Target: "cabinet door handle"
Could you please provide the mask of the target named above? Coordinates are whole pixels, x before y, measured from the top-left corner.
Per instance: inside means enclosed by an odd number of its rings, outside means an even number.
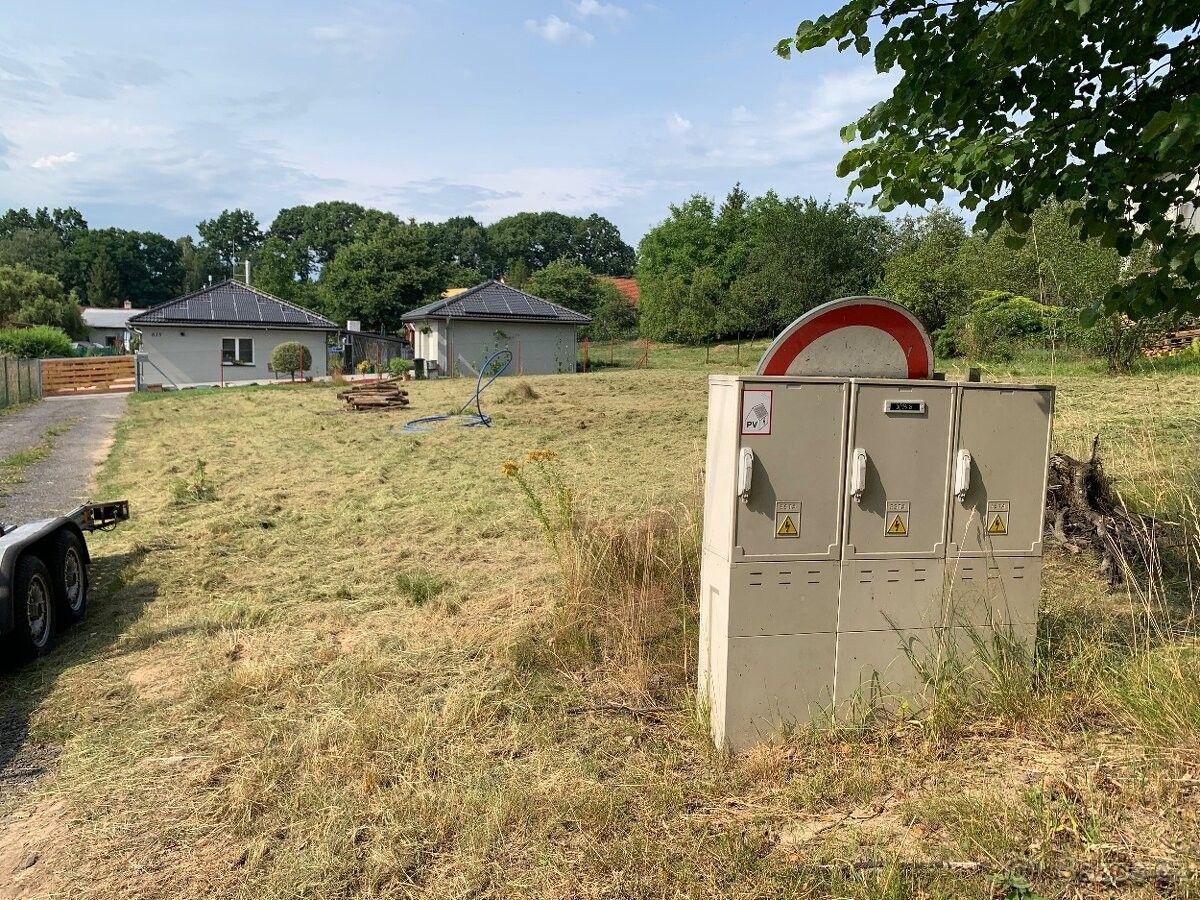
[[[754,452],[750,447],[741,448],[739,460],[738,485],[738,494],[743,501],[748,500],[751,490],[754,462]]]
[[[850,492],[855,501],[860,503],[866,488],[867,452],[862,448],[854,448],[851,465],[851,479]]]
[[[964,501],[970,487],[972,457],[969,451],[965,449],[960,449],[957,454],[956,458],[954,488],[956,496],[960,502]]]

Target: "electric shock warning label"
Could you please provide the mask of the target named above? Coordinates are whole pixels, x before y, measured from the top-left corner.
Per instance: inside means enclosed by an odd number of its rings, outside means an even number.
[[[773,400],[773,391],[769,389],[749,390],[743,391],[742,404],[742,422],[741,435],[771,435],[771,420]]]
[[[911,501],[887,501],[884,518],[884,534],[889,537],[908,537]]]
[[[801,503],[796,501],[777,501],[775,505],[775,539],[791,539],[799,537],[801,520]]]
[[[1008,534],[1010,501],[988,501],[985,521],[986,533],[990,536],[1002,536]]]

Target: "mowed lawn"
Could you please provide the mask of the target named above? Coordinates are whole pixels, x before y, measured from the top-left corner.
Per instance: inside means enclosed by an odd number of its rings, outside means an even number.
[[[1072,895],[1106,867],[1135,873],[1119,889],[1146,898],[1189,888],[1184,865],[1200,856],[1200,700],[1175,686],[1183,717],[1157,729],[1089,666],[1088,645],[1142,632],[1175,668],[1195,662],[1190,626],[1146,629],[1143,591],[1106,593],[1090,559],[1054,554],[1047,561],[1042,672],[1021,708],[984,703],[933,725],[919,716],[861,730],[802,732],[786,743],[730,758],[712,750],[687,687],[588,666],[528,662],[562,594],[554,553],[502,463],[547,448],[590,514],[628,522],[658,508],[684,519],[702,470],[707,375],[697,364],[688,369],[618,370],[497,382],[485,400],[496,427],[402,433],[406,413],[347,414],[330,386],[269,387],[135,396],[101,477],[101,497],[129,496],[134,520],[93,540],[95,591],[89,619],[48,658],[3,680],[5,699],[29,724],[31,743],[61,748],[55,772],[21,795],[0,796],[0,813],[27,815],[44,831],[39,862],[23,875],[35,891],[67,897],[571,897],[988,896],[995,874],[1023,870],[1045,895]],[[1075,374],[1061,378],[1055,445],[1078,455],[1101,432],[1108,470],[1133,497],[1179,512],[1195,481],[1200,376],[1120,377]],[[412,416],[451,411],[472,388],[461,381],[411,383]],[[1097,672],[1137,680],[1118,650]],[[1188,585],[1171,583],[1176,606]],[[693,634],[678,649],[694,657]]]

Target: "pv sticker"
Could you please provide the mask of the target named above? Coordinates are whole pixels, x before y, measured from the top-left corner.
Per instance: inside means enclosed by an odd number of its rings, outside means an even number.
[[[885,536],[892,537],[908,537],[909,531],[910,501],[888,501],[886,505],[884,520],[885,529],[884,530]]]
[[[773,402],[773,391],[769,389],[748,389],[743,392],[742,405],[742,422],[741,435],[771,435],[771,418]]]
[[[1003,536],[1008,534],[1010,501],[988,501],[985,521],[986,533],[990,536]]]
[[[775,539],[787,539],[798,538],[800,533],[801,513],[801,502],[776,502],[775,509]]]

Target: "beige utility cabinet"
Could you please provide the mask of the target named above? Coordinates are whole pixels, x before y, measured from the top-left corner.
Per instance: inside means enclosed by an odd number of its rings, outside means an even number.
[[[699,688],[717,742],[737,750],[796,724],[920,696],[919,665],[951,647],[971,649],[973,632],[1004,626],[1022,641],[1033,640],[1040,585],[1041,536],[1053,388],[903,379],[767,376],[714,376],[710,380],[701,606]]]

